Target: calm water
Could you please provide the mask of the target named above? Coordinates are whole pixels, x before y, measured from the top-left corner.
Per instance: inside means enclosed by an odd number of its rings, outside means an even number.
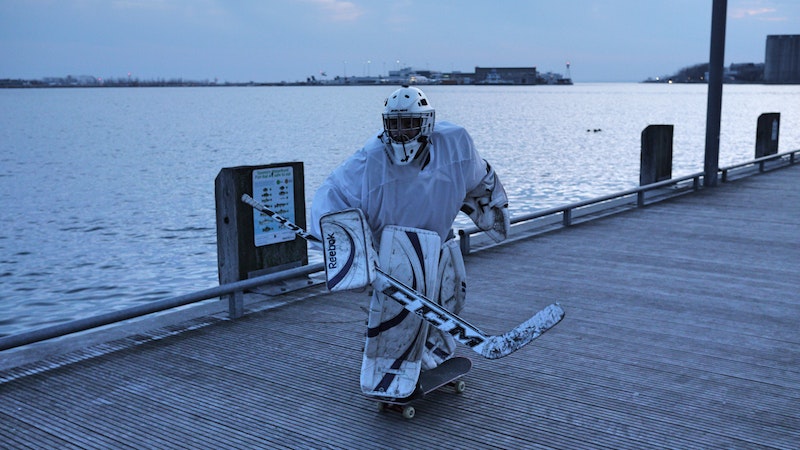
[[[0,336],[202,289],[217,285],[214,179],[221,168],[304,160],[307,204],[325,175],[379,129],[382,102],[392,87],[269,87],[261,88],[181,88],[0,90]],[[675,124],[673,176],[702,171],[705,136],[706,85],[582,84],[573,86],[429,87],[425,89],[437,111],[437,118],[466,125],[483,155],[494,164],[510,196],[512,215],[631,188],[638,184],[640,133],[649,124]],[[800,149],[800,86],[724,86],[720,166],[753,159],[756,119],[761,112],[782,112],[780,151]]]

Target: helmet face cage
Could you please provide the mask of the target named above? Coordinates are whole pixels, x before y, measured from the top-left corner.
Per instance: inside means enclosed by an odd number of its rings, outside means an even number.
[[[387,135],[392,142],[405,143],[419,136],[422,130],[423,119],[421,114],[385,114],[383,119],[384,123],[384,129]]]
[[[404,86],[392,94],[386,101],[383,116],[384,134],[387,146],[387,153],[393,162],[400,165],[406,165],[421,157],[427,149],[428,138],[432,134],[434,126],[435,112],[420,89]]]

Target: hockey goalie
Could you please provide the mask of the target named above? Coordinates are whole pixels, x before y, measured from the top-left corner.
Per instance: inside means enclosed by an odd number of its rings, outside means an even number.
[[[435,122],[434,110],[425,94],[415,87],[402,86],[385,100],[383,114],[383,130],[368,139],[364,146],[333,171],[316,192],[311,206],[311,232],[325,242],[334,259],[327,271],[329,289],[338,290],[362,288],[373,279],[370,272],[373,262],[389,275],[457,314],[463,309],[466,293],[466,279],[463,258],[450,230],[459,211],[465,212],[481,230],[498,242],[506,238],[509,227],[508,201],[504,190],[492,167],[479,155],[468,132],[462,127],[446,122]],[[404,398],[412,395],[421,371],[430,370],[453,355],[456,343],[453,337],[433,327],[375,288],[369,309],[368,326],[361,373],[362,392],[373,397]],[[371,261],[364,267],[355,267],[353,261]],[[339,259],[339,255],[356,255],[360,257]]]

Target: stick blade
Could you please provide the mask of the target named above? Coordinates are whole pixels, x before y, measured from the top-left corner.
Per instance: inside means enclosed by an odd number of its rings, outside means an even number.
[[[510,331],[502,335],[491,336],[483,345],[481,349],[481,356],[490,359],[497,359],[508,355],[525,346],[559,323],[565,317],[565,312],[562,307],[557,302],[546,307],[529,319]]]

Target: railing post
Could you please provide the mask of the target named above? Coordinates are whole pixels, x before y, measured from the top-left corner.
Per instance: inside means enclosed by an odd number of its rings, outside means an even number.
[[[470,235],[463,230],[458,230],[460,242],[459,244],[462,255],[465,256],[470,253]]]
[[[228,295],[229,313],[229,317],[232,319],[236,319],[242,317],[244,313],[243,298],[244,298],[243,291],[239,290]]]

